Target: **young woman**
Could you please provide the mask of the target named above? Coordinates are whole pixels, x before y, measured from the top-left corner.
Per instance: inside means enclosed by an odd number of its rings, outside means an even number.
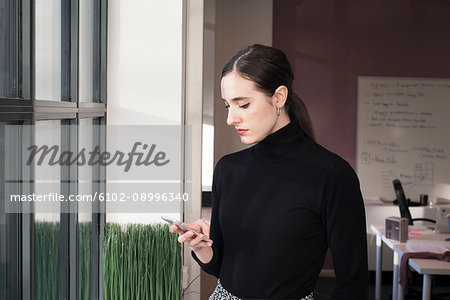
[[[337,155],[328,151],[316,143],[307,111],[302,101],[293,93],[292,86],[294,78],[291,67],[284,53],[277,49],[261,45],[252,45],[236,54],[223,69],[221,85],[222,98],[228,111],[227,123],[235,128],[244,144],[256,144],[242,151],[224,156],[215,166],[212,193],[212,211],[211,226],[200,220],[187,225],[203,233],[196,237],[190,232],[184,232],[175,225],[171,226],[170,231],[179,233],[179,243],[186,243],[191,247],[194,258],[205,271],[219,278],[218,285],[209,299],[313,299],[313,291],[324,261],[327,248],[331,249],[336,277],[336,286],[332,299],[367,299],[367,259],[365,213],[357,176],[349,164]],[[202,241],[203,235],[210,236],[214,243]]]

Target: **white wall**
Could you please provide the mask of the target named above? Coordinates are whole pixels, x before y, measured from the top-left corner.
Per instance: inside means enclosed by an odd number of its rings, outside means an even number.
[[[215,153],[214,161],[217,162],[224,154],[235,152],[247,147],[241,143],[239,138],[234,129],[226,124],[226,119],[227,111],[224,107],[220,93],[220,75],[224,66],[230,58],[240,50],[251,44],[258,43],[272,46],[272,38],[273,0],[216,0],[215,48],[214,108],[215,144],[214,143]]]
[[[115,0],[108,3],[108,67],[107,116],[109,125],[182,125],[183,90],[182,86],[183,70],[182,58],[183,54],[183,2],[178,0],[135,0],[131,1]],[[107,222],[121,222],[148,223],[160,220],[161,213],[147,214],[140,213],[132,214],[107,214]],[[172,217],[180,218],[180,214],[176,214]],[[180,190],[173,193],[181,192],[182,188],[180,184]]]
[[[108,2],[108,119],[109,124],[138,124],[142,125],[163,124],[181,124],[182,94],[182,1],[176,0],[136,0],[130,1],[117,0]]]

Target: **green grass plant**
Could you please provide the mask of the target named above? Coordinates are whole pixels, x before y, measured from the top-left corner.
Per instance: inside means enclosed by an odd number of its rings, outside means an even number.
[[[103,262],[104,294],[106,300],[144,299],[155,300],[176,300],[180,299],[181,248],[176,235],[169,233],[167,224],[135,224],[121,225],[108,222],[105,226],[105,234],[103,242]]]
[[[78,289],[78,300],[89,300],[90,298],[91,261],[91,232],[92,222],[80,222],[78,225]]]
[[[59,250],[60,230],[60,226],[59,222],[55,222],[37,221],[35,224],[35,276],[36,280],[35,291],[36,299],[41,300],[46,300],[59,299]]]

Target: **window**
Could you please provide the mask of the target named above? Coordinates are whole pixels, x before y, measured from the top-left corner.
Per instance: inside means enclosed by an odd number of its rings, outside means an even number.
[[[28,145],[54,145],[63,151],[68,150],[75,152],[82,146],[104,145],[105,134],[98,125],[106,125],[106,24],[107,0],[69,0],[55,1],[51,0],[19,1],[0,0],[0,267],[0,299],[43,299],[62,298],[93,299],[102,297],[101,272],[101,234],[105,216],[91,206],[99,204],[58,203],[47,206],[31,202],[20,202],[12,207],[8,201],[11,194],[24,195],[49,195],[53,193],[67,196],[91,193],[104,190],[104,172],[101,167],[79,168],[75,165],[52,165],[45,161],[39,166],[34,162],[27,164],[30,152]]]

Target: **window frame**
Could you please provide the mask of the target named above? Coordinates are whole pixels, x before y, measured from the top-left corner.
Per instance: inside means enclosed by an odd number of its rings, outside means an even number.
[[[17,56],[18,62],[18,98],[0,97],[0,122],[26,122],[32,125],[44,120],[59,120],[76,126],[68,133],[62,133],[62,145],[76,151],[78,143],[78,126],[80,118],[98,120],[101,130],[95,137],[102,150],[106,148],[106,132],[103,126],[107,124],[106,113],[107,85],[107,18],[108,0],[94,0],[93,72],[94,80],[92,102],[80,102],[78,98],[79,90],[79,16],[80,0],[62,0],[61,5],[61,101],[36,100],[36,57],[35,53],[36,25],[36,0],[18,0],[17,10],[19,43]],[[12,299],[34,299],[35,284],[34,243],[34,214],[21,213],[8,215],[8,224],[17,238],[12,246],[21,254],[13,265],[17,284],[11,287]],[[61,213],[60,224],[61,228],[60,251],[61,255],[60,272],[60,298],[78,299],[78,213]],[[102,270],[102,242],[104,231],[105,213],[92,213],[91,254],[91,292],[90,299],[103,299]],[[78,166],[68,166],[60,169],[71,178],[66,184],[62,184],[62,192],[73,194],[77,192]],[[20,187],[23,193],[32,193],[34,189],[34,168],[22,174],[24,179]],[[99,167],[96,173],[98,179],[93,185],[96,191],[104,192],[106,188],[105,182],[106,172],[104,167]],[[25,158],[25,152],[22,148],[22,163]],[[97,208],[92,211],[104,211],[106,210]],[[29,138],[34,141],[35,132]],[[71,207],[74,211],[78,212],[77,207]],[[103,202],[95,204],[105,206]]]

